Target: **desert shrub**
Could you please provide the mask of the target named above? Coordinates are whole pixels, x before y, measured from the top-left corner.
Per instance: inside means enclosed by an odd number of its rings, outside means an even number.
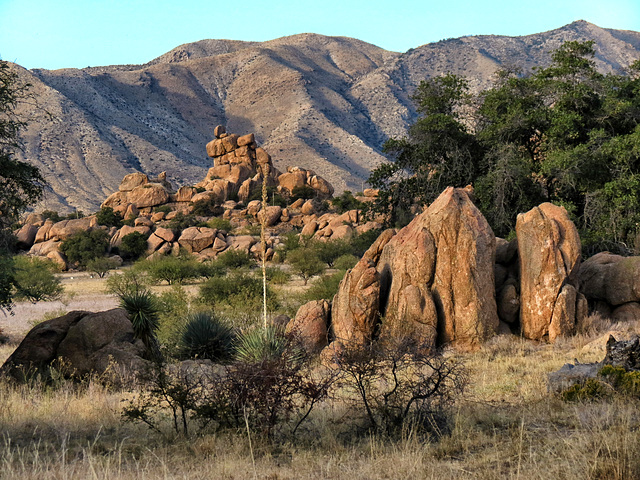
[[[363,203],[357,200],[353,195],[351,191],[345,190],[340,196],[334,197],[331,201],[332,205],[334,206],[338,213],[345,213],[346,211],[363,208]]]
[[[129,269],[120,274],[110,276],[106,282],[106,292],[121,297],[125,295],[132,295],[140,292],[146,290],[149,283],[149,279],[145,271],[134,269]]]
[[[582,384],[576,384],[561,393],[561,397],[564,401],[571,402],[580,402],[594,400],[604,398],[611,394],[611,389],[602,382],[595,379],[588,379]]]
[[[123,217],[118,212],[114,212],[113,208],[109,207],[102,207],[96,214],[96,220],[99,225],[103,225],[108,227],[112,227],[114,226],[118,228],[122,227]]]
[[[316,192],[311,186],[307,185],[296,187],[292,190],[291,197],[291,201],[295,201],[299,199],[311,199],[316,196]]]
[[[65,254],[69,261],[76,263],[83,267],[91,260],[103,256],[106,252],[109,246],[109,240],[107,232],[101,229],[92,229],[94,230],[78,232],[60,244],[60,251]]]
[[[310,237],[300,235],[298,232],[292,231],[293,232],[288,232],[281,236],[281,242],[277,249],[277,253],[281,260],[285,261],[289,253],[300,248],[310,245],[312,241]]]
[[[353,236],[349,242],[350,248],[350,253],[359,258],[361,258],[368,249],[377,239],[382,232],[381,230],[377,229],[373,229],[363,233]]]
[[[307,285],[309,279],[314,276],[323,273],[325,269],[324,263],[319,259],[317,254],[314,249],[306,247],[295,250],[287,254],[287,261],[291,266],[292,271],[303,279],[305,285]]]
[[[247,252],[240,250],[233,249],[229,249],[218,256],[216,260],[218,263],[226,268],[239,268],[250,265],[254,263],[252,258]]]
[[[319,259],[330,267],[333,267],[336,259],[351,252],[351,246],[344,240],[339,239],[335,240],[329,240],[325,242],[318,241],[314,241],[311,243],[311,247]]]
[[[617,392],[633,396],[640,396],[640,372],[636,371],[628,371],[622,367],[615,367],[611,365],[604,365],[597,374],[607,380]]]
[[[189,316],[182,332],[180,343],[180,353],[183,358],[195,358],[208,359],[214,361],[226,361],[232,357],[233,351],[234,334],[233,329],[218,318],[212,312],[199,312]]]
[[[179,234],[181,232],[185,229],[190,227],[197,226],[206,226],[206,224],[200,221],[192,214],[185,215],[181,212],[179,212],[168,222],[167,227]]]
[[[266,267],[266,273],[267,281],[273,284],[280,285],[286,284],[290,280],[291,276],[288,272],[285,271],[280,268],[274,267]]]
[[[268,204],[272,206],[279,206],[283,208],[287,206],[288,203],[286,198],[282,195],[278,193],[276,187],[267,187],[267,194]],[[253,191],[247,201],[262,200],[262,192],[261,187]]]
[[[227,232],[231,231],[233,227],[232,228],[231,222],[227,219],[220,217],[214,217],[207,221],[208,227]]]
[[[145,345],[148,357],[159,361],[160,353],[156,334],[159,327],[159,306],[156,298],[149,290],[142,290],[132,294],[126,294],[120,297],[120,307],[125,309],[131,321],[134,333],[134,338],[142,340]]]
[[[222,214],[223,210],[216,200],[214,198],[208,197],[208,198],[199,200],[193,203],[193,208],[192,213],[195,215],[208,217],[212,216],[216,216]]]
[[[237,341],[236,350],[236,359],[245,363],[257,363],[275,360],[290,352],[292,345],[290,340],[284,333],[284,329],[274,326],[268,326],[265,328],[261,327],[252,329],[242,334]]]
[[[221,277],[226,274],[227,268],[223,264],[216,260],[209,260],[198,264],[198,276],[205,277],[203,278]]]
[[[154,207],[154,212],[157,213],[163,213],[167,214],[171,212],[172,210],[172,208],[170,206],[166,205],[160,205],[162,206]]]
[[[189,279],[196,278],[199,274],[199,265],[194,259],[182,257],[165,256],[154,259],[141,262],[138,267],[147,272],[151,280],[160,283],[164,281],[171,285],[175,283],[181,283]]]
[[[347,270],[353,268],[357,264],[360,259],[352,254],[347,254],[339,257],[334,261],[334,267],[340,270]]]
[[[59,279],[52,273],[56,270],[56,266],[51,262],[34,257],[16,256],[14,259],[15,271],[13,277],[15,289],[15,299],[27,299],[33,303],[45,300],[54,300],[60,298],[64,290]]]
[[[171,357],[180,357],[180,341],[185,324],[185,320],[191,313],[192,309],[191,302],[191,298],[187,291],[180,285],[172,285],[170,289],[161,293],[157,298],[159,317],[159,327],[157,333],[157,337],[163,353]]]
[[[128,234],[122,237],[121,243],[118,248],[119,255],[126,260],[136,260],[146,253],[148,247],[147,244],[147,237],[141,233],[136,231]]]
[[[97,274],[99,278],[104,278],[109,271],[114,269],[119,266],[119,262],[111,258],[103,257],[99,257],[88,261],[86,267],[87,271]]]
[[[342,270],[330,275],[324,275],[314,281],[310,288],[303,294],[304,301],[321,300],[326,300],[331,301],[337,292],[341,281],[347,271]]]
[[[59,215],[60,214],[56,211],[50,210],[44,210],[41,214],[45,220],[48,219],[52,220],[55,224],[56,223],[63,220],[63,217]]]
[[[240,307],[246,310],[251,310],[255,312],[260,312],[262,308],[263,290],[262,279],[255,276],[242,272],[235,272],[225,277],[214,277],[209,279],[200,286],[199,294],[200,300],[203,304],[210,306],[222,304]],[[268,307],[272,310],[277,307],[277,299],[275,294],[272,289],[267,286],[267,299]]]
[[[435,426],[442,431],[446,426],[446,414],[456,398],[463,393],[467,380],[467,375],[462,365],[450,358],[445,358],[441,355],[426,353],[413,344],[398,339],[392,344],[375,344],[360,347],[351,345],[347,350],[336,356],[335,361],[340,373],[339,385],[345,402],[364,420],[364,425],[374,431],[389,435],[396,435],[409,428],[417,432],[427,432]]]

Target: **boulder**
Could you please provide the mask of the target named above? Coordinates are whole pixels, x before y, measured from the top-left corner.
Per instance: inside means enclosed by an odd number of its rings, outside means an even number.
[[[142,343],[133,339],[133,328],[124,309],[114,309],[109,311],[94,313],[83,311],[74,311],[60,317],[40,323],[29,332],[15,351],[0,368],[0,372],[6,373],[19,380],[25,380],[27,375],[31,376],[37,372],[46,372],[59,357],[67,374],[84,375],[92,373],[102,374],[113,369],[114,364],[121,369],[140,371],[147,368],[148,362],[141,357],[144,351]]]
[[[175,202],[187,202],[191,201],[193,196],[197,193],[196,189],[193,187],[187,186],[183,186],[178,189],[175,195]]]
[[[26,223],[15,233],[17,248],[24,250],[28,250],[34,244],[39,227],[33,224]]]
[[[290,195],[295,188],[299,188],[303,187],[306,183],[306,177],[307,179],[306,171],[302,170],[297,170],[297,171],[282,173],[278,178],[278,183],[281,188],[287,190]]]
[[[144,174],[139,172],[135,172],[127,175],[124,177],[119,187],[119,192],[129,192],[142,185],[148,184],[149,182],[148,176]]]
[[[77,233],[82,232],[86,232],[97,226],[97,222],[95,216],[84,217],[84,218],[65,220],[55,223],[48,232],[48,238],[50,239],[65,240]]]
[[[161,227],[157,227],[154,232],[157,236],[165,241],[169,242],[173,242],[177,239],[175,234],[174,231],[168,228]]]
[[[634,321],[640,319],[640,303],[636,302],[630,302],[625,304],[621,305],[614,309],[611,315],[611,320],[614,322],[629,322]]]
[[[580,291],[590,300],[603,300],[610,304],[615,306],[630,302],[640,302],[640,256],[624,257],[607,252],[601,252],[586,260],[580,267],[579,274]]]
[[[509,324],[514,324],[518,319],[520,304],[520,300],[515,284],[505,284],[498,292],[496,302],[497,300],[498,315],[501,320]]]
[[[304,215],[311,215],[315,212],[315,208],[313,203],[312,200],[307,200],[302,204],[301,209],[301,213]]]
[[[304,225],[300,233],[301,236],[305,236],[310,237],[316,232],[318,225],[318,223],[314,220],[310,221]]]
[[[31,255],[40,256],[48,256],[49,253],[54,252],[59,252],[59,249],[61,242],[55,239],[51,239],[44,242],[36,243],[32,246],[28,253]]]
[[[101,204],[101,208],[109,207],[115,210],[119,207],[128,203],[128,192],[119,191],[112,194]]]
[[[233,236],[229,235],[226,239],[226,243],[229,248],[249,253],[251,248],[257,241],[253,236],[249,235],[245,235]]]
[[[286,334],[293,335],[299,340],[302,346],[308,353],[315,354],[319,353],[328,343],[328,327],[330,312],[330,304],[325,300],[315,300],[307,303],[301,306],[293,319],[287,325],[285,332]]]
[[[147,236],[150,232],[150,228],[146,226],[141,226],[133,227],[126,225],[122,226],[111,239],[110,242],[111,246],[116,247],[120,246],[123,237],[134,232],[137,232],[141,234]]]
[[[190,253],[198,253],[207,248],[213,245],[218,230],[206,227],[189,227],[183,231],[177,242]]]
[[[48,240],[48,235],[51,228],[54,224],[52,220],[47,219],[41,227],[37,231],[36,235],[34,239],[34,243],[39,243]]]
[[[267,206],[266,210],[265,219],[265,223],[267,227],[275,225],[280,219],[283,211],[282,207],[275,205],[277,206]],[[262,210],[258,216],[261,221]]]
[[[163,185],[156,183],[147,183],[134,188],[128,193],[127,200],[139,209],[147,207],[152,207],[164,204],[168,202],[170,197],[170,193]]]
[[[525,213],[518,215],[516,225],[520,271],[520,314],[522,333],[526,338],[539,340],[547,337],[551,340],[561,336],[571,334],[575,326],[575,306],[569,305],[577,300],[576,294],[577,274],[580,265],[581,245],[577,230],[564,208],[547,202]]]

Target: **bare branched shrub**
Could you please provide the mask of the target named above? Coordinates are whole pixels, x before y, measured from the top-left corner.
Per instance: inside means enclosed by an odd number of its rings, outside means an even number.
[[[367,427],[377,432],[393,435],[407,428],[414,428],[424,432],[432,430],[434,426],[443,427],[447,408],[451,407],[456,397],[462,393],[467,382],[467,375],[462,365],[454,360],[445,358],[439,354],[426,353],[412,344],[400,342],[392,344],[373,344],[368,346],[348,348],[336,358],[336,364],[341,374],[338,383],[343,396],[354,410],[361,411]]]

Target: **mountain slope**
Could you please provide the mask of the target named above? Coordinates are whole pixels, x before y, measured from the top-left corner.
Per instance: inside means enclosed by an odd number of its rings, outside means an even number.
[[[403,135],[417,115],[409,97],[421,79],[449,72],[467,75],[476,91],[489,85],[496,68],[516,64],[526,71],[549,62],[549,53],[568,40],[596,40],[598,68],[604,72],[619,71],[640,56],[640,33],[605,29],[580,21],[552,31],[521,37],[479,36],[445,40],[398,54],[352,38],[302,34],[260,43],[223,40],[206,40],[180,46],[142,66],[130,65],[48,71],[18,69],[39,99],[39,108],[24,107],[29,120],[23,156],[41,168],[51,186],[45,205],[61,210],[78,209],[94,211],[107,194],[116,189],[123,175],[137,169],[153,175],[165,170],[176,185],[193,184],[202,178],[211,164],[204,149],[216,124],[225,124],[228,131],[240,133],[253,132],[281,170],[291,164],[313,169],[333,183],[337,190],[360,190],[371,169],[385,160],[380,147],[388,137]]]

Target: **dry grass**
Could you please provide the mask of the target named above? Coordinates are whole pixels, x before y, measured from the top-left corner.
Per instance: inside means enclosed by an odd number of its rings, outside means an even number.
[[[463,354],[448,352],[462,361],[470,372],[470,386],[451,414],[450,429],[428,439],[417,437],[408,431],[401,439],[392,439],[353,433],[349,419],[339,404],[322,404],[298,438],[273,445],[253,434],[250,441],[246,431],[197,435],[188,439],[173,436],[167,423],[164,437],[138,424],[124,423],[119,412],[130,393],[109,389],[93,381],[79,386],[64,382],[52,387],[0,383],[0,478],[41,479],[85,478],[110,479],[244,479],[248,478],[273,479],[502,479],[506,478],[547,479],[640,479],[640,401],[629,397],[590,403],[566,403],[546,392],[546,375],[569,361],[589,362],[602,360],[605,336],[611,330],[626,334],[639,331],[640,324],[613,325],[594,317],[578,336],[549,345],[526,341],[514,336],[498,336],[476,352]],[[101,292],[91,278],[68,283],[76,294],[64,308],[74,309],[79,301],[116,302]],[[16,343],[0,346],[0,361],[5,361]]]

